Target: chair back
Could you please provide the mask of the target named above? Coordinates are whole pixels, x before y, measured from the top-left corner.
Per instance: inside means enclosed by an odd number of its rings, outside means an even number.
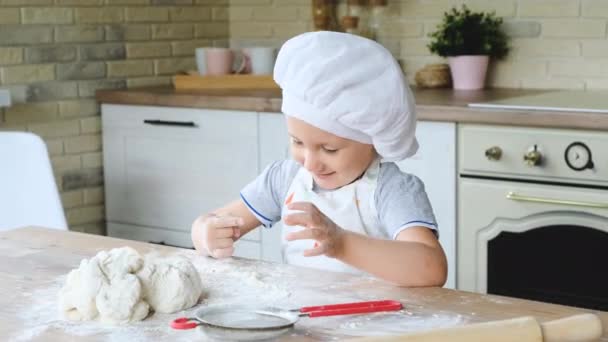
[[[39,136],[26,132],[0,132],[0,231],[25,226],[39,226],[67,230],[67,224],[45,143]]]

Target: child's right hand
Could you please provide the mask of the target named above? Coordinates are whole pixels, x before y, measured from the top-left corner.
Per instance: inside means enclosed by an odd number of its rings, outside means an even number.
[[[193,223],[191,232],[193,244],[197,250],[214,258],[226,258],[232,256],[234,252],[234,243],[240,236],[240,228],[243,224],[243,218],[232,216],[218,216],[214,214],[208,214],[198,217]]]

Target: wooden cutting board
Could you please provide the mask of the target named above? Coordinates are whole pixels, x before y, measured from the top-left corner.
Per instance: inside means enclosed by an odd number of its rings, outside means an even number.
[[[586,313],[547,322],[540,323],[532,316],[521,317],[506,320],[477,323],[469,325],[437,329],[387,337],[376,337],[357,339],[357,342],[393,342],[400,341],[421,342],[448,341],[457,342],[480,341],[507,342],[515,341],[522,342],[577,342],[596,341],[601,337],[603,330],[601,321],[599,317],[590,313]]]
[[[173,81],[175,89],[191,90],[226,89],[248,89],[257,90],[280,89],[278,85],[274,82],[272,75],[232,75],[210,76],[188,75],[175,75]]]

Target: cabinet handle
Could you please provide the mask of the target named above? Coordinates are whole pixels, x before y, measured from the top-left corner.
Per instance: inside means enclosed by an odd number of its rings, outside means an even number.
[[[513,192],[509,192],[506,196],[507,199],[516,201],[541,203],[552,204],[565,205],[585,207],[608,209],[608,203],[592,202],[581,201],[567,200],[557,199],[538,197],[519,195]]]
[[[175,121],[155,120],[145,120],[143,121],[145,124],[156,125],[177,126],[184,127],[197,127],[197,126],[194,122],[190,121]]]
[[[191,249],[195,249],[192,247],[187,247],[176,245],[166,243],[163,241],[148,241],[148,243],[150,243],[154,244],[167,246],[172,247],[180,248]]]

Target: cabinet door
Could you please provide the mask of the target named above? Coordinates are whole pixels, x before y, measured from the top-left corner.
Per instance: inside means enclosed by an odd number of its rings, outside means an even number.
[[[140,106],[112,105],[103,104],[102,109],[107,220],[118,223],[188,232],[194,219],[202,213],[208,212],[238,198],[239,190],[258,175],[259,169],[257,113],[247,112]],[[247,239],[259,239],[259,235],[248,234]]]
[[[289,158],[289,154],[288,135],[284,115],[280,113],[259,113],[260,164],[262,169],[274,161],[285,159]],[[268,261],[283,262],[281,250],[281,237],[282,223],[278,222],[270,228],[265,228],[261,227],[262,232],[261,237],[262,259]]]
[[[456,249],[456,123],[419,121],[417,125],[416,136],[420,146],[416,155],[398,163],[397,163],[402,171],[418,176],[424,183],[426,191],[434,211],[439,228],[440,236],[440,241],[448,259],[448,279],[445,287],[455,288],[456,262],[455,255]]]

